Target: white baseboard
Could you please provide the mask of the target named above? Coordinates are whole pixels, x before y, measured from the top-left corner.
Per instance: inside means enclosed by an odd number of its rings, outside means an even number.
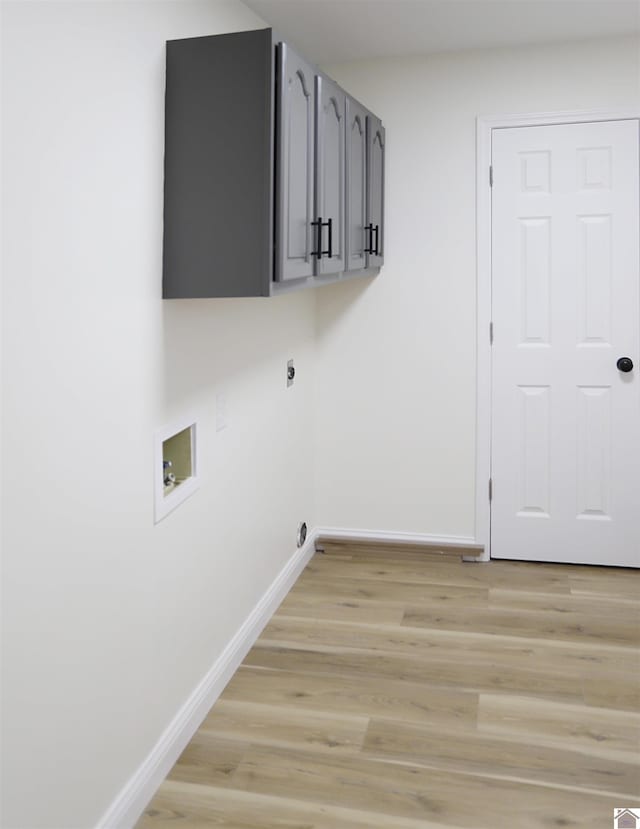
[[[252,646],[315,552],[316,533],[311,531],[304,545],[292,557],[278,575],[246,620],[171,722],[143,763],[126,784],[97,825],[96,829],[132,829],[155,792],[166,776],[237,669]]]
[[[461,536],[433,535],[429,534],[370,530],[329,527],[319,527],[314,530],[316,538],[331,540],[340,540],[400,544],[422,545],[428,547],[444,549],[461,548],[470,551],[470,555],[463,556],[464,560],[475,561],[484,560],[484,545],[477,542],[473,537]]]
[[[322,527],[309,531],[306,542],[289,560],[219,657],[176,715],[142,764],[126,784],[98,823],[95,829],[131,829],[140,817],[144,809],[188,743],[262,631],[315,552],[316,540],[323,539],[381,542],[400,544],[418,544],[441,548],[463,548],[479,554],[470,556],[469,560],[482,560],[485,548],[470,537],[441,536],[411,533]]]

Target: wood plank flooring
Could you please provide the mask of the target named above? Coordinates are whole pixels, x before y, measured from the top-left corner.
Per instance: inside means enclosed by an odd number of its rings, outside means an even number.
[[[514,562],[463,563],[459,557],[399,547],[329,543],[313,558],[150,803],[136,829],[216,827],[243,829],[530,829],[613,826],[613,807],[635,807],[640,800],[640,571]]]

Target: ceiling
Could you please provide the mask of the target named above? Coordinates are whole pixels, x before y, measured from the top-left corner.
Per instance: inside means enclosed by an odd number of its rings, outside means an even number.
[[[640,0],[243,0],[250,8],[313,61],[323,64],[386,57],[425,54],[459,50],[523,45],[640,33]]]

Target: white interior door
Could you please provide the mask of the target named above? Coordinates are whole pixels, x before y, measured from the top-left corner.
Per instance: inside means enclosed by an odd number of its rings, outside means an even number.
[[[640,324],[638,120],[606,122],[494,129],[492,143],[493,186],[492,195],[492,456],[491,557],[640,567]],[[621,357],[631,358],[633,370],[625,372],[616,364]]]

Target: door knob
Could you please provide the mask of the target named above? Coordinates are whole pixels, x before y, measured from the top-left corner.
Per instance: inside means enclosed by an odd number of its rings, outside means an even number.
[[[630,358],[626,357],[622,357],[617,360],[616,365],[619,371],[626,373],[633,371],[633,362]]]

